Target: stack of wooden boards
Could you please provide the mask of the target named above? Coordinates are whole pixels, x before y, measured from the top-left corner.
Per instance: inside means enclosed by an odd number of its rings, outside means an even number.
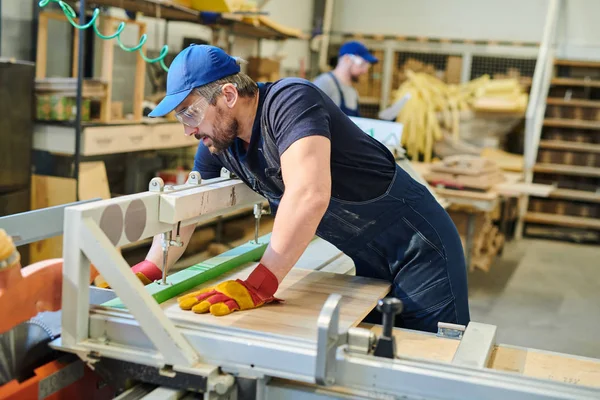
[[[473,156],[464,155],[448,157],[440,162],[431,164],[423,176],[430,184],[439,190],[452,189],[446,191],[460,194],[463,193],[486,192],[491,190],[496,185],[506,180],[505,175],[494,162],[488,159]],[[487,272],[496,256],[504,244],[504,236],[492,222],[499,218],[497,210],[484,212],[466,204],[451,206],[448,211],[460,234],[466,255],[470,250],[470,261],[469,270],[477,268]],[[471,243],[468,239],[469,221],[471,219],[472,227]]]
[[[456,226],[466,255],[467,250],[467,239],[469,218],[474,218],[473,235],[473,241],[471,247],[471,253],[469,270],[479,269],[488,272],[494,260],[504,244],[505,237],[493,223],[495,217],[494,213],[479,212],[453,207],[448,212]]]
[[[556,60],[554,76],[551,81],[537,158],[534,168],[534,183],[553,185],[557,187],[548,198],[532,196],[529,201],[529,209],[525,217],[527,224],[525,233],[531,235],[596,243],[600,242],[600,100],[600,63],[584,61],[564,60]]]
[[[491,189],[494,185],[504,182],[504,175],[495,163],[489,159],[467,155],[446,157],[443,161],[432,163],[430,170],[424,177],[431,185],[438,187],[439,186],[456,189],[472,189],[484,191]]]
[[[487,74],[464,84],[446,84],[439,79],[427,73],[416,73],[406,70],[407,79],[394,94],[394,102],[399,100],[410,94],[411,98],[398,114],[397,121],[404,124],[404,132],[402,136],[402,145],[407,150],[407,154],[413,159],[422,154],[425,162],[431,162],[434,142],[439,141],[443,138],[443,129],[449,131],[456,142],[460,139],[460,127],[461,121],[467,121],[483,117],[484,120],[498,115],[509,116],[522,118],[527,107],[528,97],[517,80],[513,79],[492,80]],[[479,131],[484,131],[488,129],[484,125]],[[487,133],[481,132],[482,136]]]

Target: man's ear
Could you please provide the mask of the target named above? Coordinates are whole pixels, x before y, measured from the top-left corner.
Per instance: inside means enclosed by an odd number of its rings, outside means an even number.
[[[237,101],[239,95],[237,89],[235,85],[230,83],[228,83],[223,85],[222,90],[222,91],[226,106],[229,108],[233,108],[235,105]]]

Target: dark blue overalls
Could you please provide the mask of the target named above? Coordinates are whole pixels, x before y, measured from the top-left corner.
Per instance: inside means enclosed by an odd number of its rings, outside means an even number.
[[[352,202],[331,198],[329,206],[316,231],[318,236],[331,243],[354,260],[357,275],[387,280],[393,284],[391,294],[404,302],[404,310],[397,320],[397,325],[407,328],[435,332],[439,321],[466,325],[469,321],[466,271],[462,245],[457,231],[449,216],[425,187],[414,180],[400,167],[396,166],[395,175],[385,193],[371,200],[359,202]],[[216,156],[225,168],[234,173],[254,190],[268,199],[273,213],[275,214],[284,191],[279,153],[266,116],[263,111],[261,118],[262,151],[265,158],[265,179],[259,179],[241,162],[233,154],[231,148]],[[266,98],[264,109],[269,109]]]
[[[341,100],[339,107],[346,115],[355,117],[359,117],[360,115],[358,107],[358,103],[356,109],[350,109],[346,106],[344,98],[344,95],[340,85],[337,79],[333,73],[329,72],[328,74],[330,75],[336,86]]]

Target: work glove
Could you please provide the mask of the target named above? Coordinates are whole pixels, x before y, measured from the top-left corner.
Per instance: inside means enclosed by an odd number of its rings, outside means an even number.
[[[231,280],[223,282],[214,287],[208,288],[188,294],[177,299],[180,307],[182,310],[191,310],[196,313],[204,313],[209,312],[213,315],[218,316],[228,315],[234,311],[252,309],[274,301],[282,301],[273,296],[278,288],[278,281],[274,274],[260,263],[249,276],[246,280]]]
[[[153,282],[162,278],[162,272],[152,261],[145,260],[132,267],[132,270],[143,284],[147,285]],[[101,275],[98,275],[94,280],[95,286],[102,288],[110,288],[109,284],[103,279]]]

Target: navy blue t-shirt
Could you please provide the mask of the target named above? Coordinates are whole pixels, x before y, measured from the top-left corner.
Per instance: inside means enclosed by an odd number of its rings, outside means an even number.
[[[259,103],[253,126],[252,136],[247,151],[240,139],[236,139],[228,150],[254,174],[259,181],[267,181],[265,173],[266,163],[262,150],[262,139],[260,123],[260,116],[265,113],[278,147],[280,157],[296,141],[304,137],[318,135],[329,138],[331,142],[331,163],[332,197],[340,200],[357,202],[373,199],[385,193],[395,173],[395,161],[393,156],[385,146],[365,133],[348,118],[330,98],[310,82],[306,81],[298,84],[298,79],[283,79],[274,83],[259,84]],[[194,162],[194,170],[200,172],[203,179],[218,177],[222,166],[219,160],[200,142]],[[273,96],[267,108],[262,107],[267,96]],[[271,89],[277,84],[277,90]]]

